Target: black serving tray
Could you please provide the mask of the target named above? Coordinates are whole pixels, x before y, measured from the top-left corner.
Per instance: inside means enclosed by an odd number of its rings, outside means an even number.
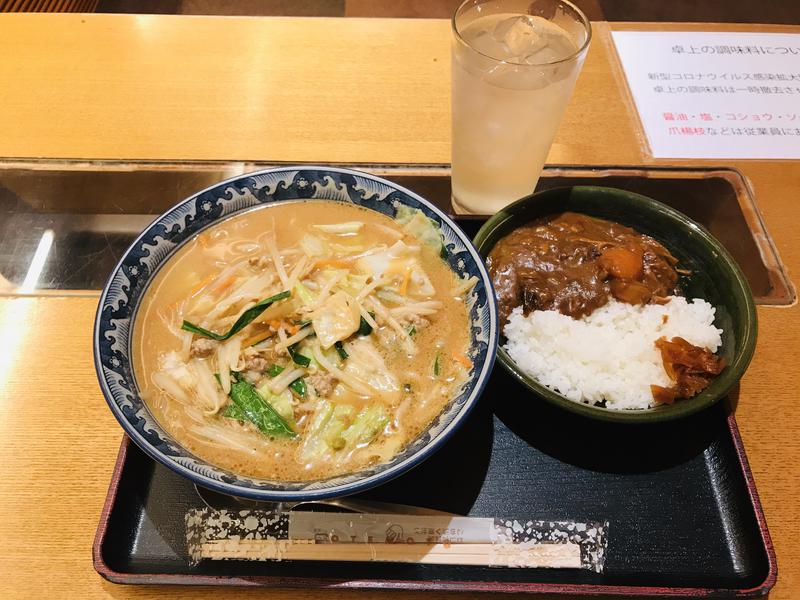
[[[735,422],[727,401],[687,420],[668,424],[627,426],[592,422],[560,410],[532,396],[498,368],[477,407],[450,442],[425,463],[400,478],[358,496],[365,499],[427,507],[466,515],[543,519],[609,520],[609,539],[604,572],[377,563],[204,561],[193,567],[186,553],[184,515],[189,508],[205,506],[192,483],[151,460],[125,437],[94,543],[94,568],[108,580],[119,583],[359,588],[654,595],[701,595],[713,597],[754,597],[766,594],[776,580],[775,555]]]
[[[204,561],[192,566],[186,552],[184,516],[188,509],[205,506],[192,483],[152,460],[124,438],[93,546],[94,568],[108,580],[119,583],[334,588],[354,588],[671,596],[754,597],[766,595],[777,580],[775,554],[732,410],[739,398],[736,389],[726,400],[704,412],[674,423],[630,425],[597,422],[563,411],[530,394],[498,366],[474,412],[448,443],[426,462],[396,480],[359,495],[363,499],[426,507],[470,516],[610,522],[604,573],[561,569],[521,569],[411,564],[367,563],[286,561],[280,562]],[[480,218],[459,218],[459,224],[472,237],[484,220]],[[708,177],[699,176],[696,183],[708,189]]]

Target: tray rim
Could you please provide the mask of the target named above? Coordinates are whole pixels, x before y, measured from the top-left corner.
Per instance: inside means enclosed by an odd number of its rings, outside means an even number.
[[[755,514],[762,542],[767,555],[768,569],[765,579],[755,587],[747,588],[668,587],[656,586],[629,586],[594,584],[567,584],[532,582],[450,581],[417,581],[382,579],[341,580],[325,578],[306,577],[197,575],[158,573],[130,573],[114,570],[105,562],[102,551],[105,541],[112,509],[116,503],[122,471],[133,443],[127,435],[123,436],[92,546],[93,567],[101,577],[113,583],[124,584],[173,585],[321,589],[345,589],[517,593],[560,595],[577,594],[596,596],[623,596],[684,597],[688,596],[754,598],[767,595],[777,581],[777,559],[763,509],[735,417],[732,411],[726,418],[729,433],[732,439],[739,465],[744,476],[750,502]]]

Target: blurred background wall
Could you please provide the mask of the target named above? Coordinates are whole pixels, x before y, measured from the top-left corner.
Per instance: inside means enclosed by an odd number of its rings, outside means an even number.
[[[0,0],[0,11],[42,11],[213,15],[381,17],[426,18],[445,18],[450,16],[461,0]],[[800,24],[800,0],[572,0],[593,20],[626,21],[685,21]]]

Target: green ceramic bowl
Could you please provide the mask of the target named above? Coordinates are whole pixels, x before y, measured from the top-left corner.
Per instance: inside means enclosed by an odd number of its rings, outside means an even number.
[[[693,398],[680,400],[673,404],[640,410],[624,410],[608,409],[572,401],[540,384],[523,372],[501,347],[498,353],[499,362],[518,380],[536,394],[548,401],[570,411],[598,420],[634,423],[664,421],[686,416],[713,405],[726,395],[742,376],[754,353],[757,330],[757,319],[751,291],[742,271],[724,247],[700,225],[674,209],[645,196],[617,189],[588,186],[576,186],[549,190],[526,197],[512,204],[491,217],[477,233],[474,243],[484,260],[499,240],[514,229],[536,218],[566,211],[571,211],[618,222],[631,227],[660,241],[679,261],[679,266],[690,270],[692,274],[682,280],[684,295],[689,298],[703,298],[716,308],[715,326],[723,330],[720,354],[725,357],[728,366],[707,388]]]

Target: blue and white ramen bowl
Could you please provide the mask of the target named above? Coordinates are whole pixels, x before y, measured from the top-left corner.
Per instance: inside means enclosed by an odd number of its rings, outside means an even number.
[[[100,299],[94,330],[94,358],[100,386],[111,410],[129,437],[152,458],[201,486],[231,495],[269,501],[298,501],[350,495],[383,483],[407,471],[433,454],[463,422],[477,401],[490,375],[498,343],[498,313],[489,275],[478,253],[468,238],[448,216],[420,196],[387,180],[361,172],[331,167],[288,166],[235,177],[208,188],[184,200],[159,217],[134,241],[112,273]],[[159,269],[186,243],[199,233],[224,220],[256,206],[291,200],[304,199],[351,203],[394,217],[399,206],[404,205],[418,209],[439,224],[447,251],[447,263],[460,278],[478,277],[468,303],[471,326],[469,355],[473,364],[467,383],[423,433],[391,460],[362,470],[321,480],[292,482],[250,478],[215,466],[190,453],[159,425],[141,398],[131,364],[133,326],[142,297]]]

